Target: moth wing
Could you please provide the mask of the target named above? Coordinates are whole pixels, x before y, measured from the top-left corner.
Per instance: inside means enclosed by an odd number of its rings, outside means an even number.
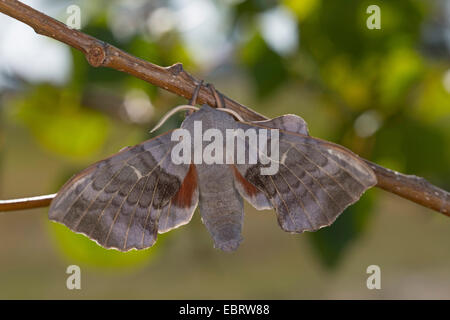
[[[197,173],[195,165],[191,164],[180,188],[176,194],[171,198],[169,202],[162,210],[160,215],[158,233],[164,233],[183,225],[189,223],[198,204],[199,194],[198,188]]]
[[[121,251],[127,251],[131,249],[143,249],[151,246],[155,243],[158,231],[163,232],[189,222],[197,204],[198,198],[195,167],[185,164],[176,165],[171,161],[170,152],[175,143],[171,141],[171,134],[167,133],[132,147],[128,147],[111,157],[94,164],[72,178],[63,186],[51,204],[49,211],[49,219],[64,224],[73,231],[84,234],[105,248],[114,248]],[[165,220],[163,228],[159,229],[159,221],[162,216]]]
[[[243,198],[244,198],[258,210],[273,209],[273,206],[264,193],[243,177],[237,168],[234,166],[233,170],[236,183],[236,187]],[[271,119],[251,122],[256,126],[261,127],[272,128],[305,135],[309,135],[307,124],[301,117],[291,114],[287,114]]]
[[[243,129],[298,128],[293,132],[279,129],[279,159],[270,160],[277,162],[279,167],[278,171],[272,175],[261,175],[261,168],[268,167],[259,161],[255,164],[237,164],[236,168],[245,183],[241,183],[240,192],[253,205],[258,209],[258,205],[264,200],[255,201],[256,196],[249,197],[250,187],[241,187],[246,184],[250,184],[264,195],[254,192],[260,199],[265,197],[265,201],[269,202],[276,212],[279,224],[284,231],[299,233],[306,231],[315,231],[334,222],[344,209],[358,200],[365,191],[376,184],[376,176],[370,167],[354,153],[338,145],[305,135],[306,129],[303,125],[304,121],[300,122],[296,126],[292,123],[288,126],[282,125],[280,119],[276,122],[270,121],[250,124],[244,123],[239,123],[239,127]],[[246,149],[251,150],[259,147],[249,144],[246,140]],[[270,138],[266,145],[270,146]],[[289,121],[295,120],[292,116]],[[259,154],[262,150],[256,150]]]
[[[241,196],[255,208],[258,210],[264,210],[273,208],[271,201],[269,201],[264,192],[253,184],[243,177],[242,173],[243,169],[239,170],[237,165],[232,165],[235,183],[235,186]]]

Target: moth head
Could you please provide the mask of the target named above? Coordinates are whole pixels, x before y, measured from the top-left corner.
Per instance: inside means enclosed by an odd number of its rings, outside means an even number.
[[[180,111],[192,111],[196,112],[200,110],[200,108],[190,105],[180,105],[168,111],[165,115],[164,115],[150,132],[151,133],[152,133],[158,129],[172,116],[176,113]],[[244,122],[244,119],[236,112],[230,109],[224,108],[215,108],[215,109],[232,115],[237,121]]]

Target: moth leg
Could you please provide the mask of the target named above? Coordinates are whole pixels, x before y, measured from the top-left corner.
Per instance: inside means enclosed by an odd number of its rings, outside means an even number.
[[[196,104],[199,92],[202,86],[204,81],[202,79],[197,85],[191,98],[188,103],[190,105],[195,106]],[[192,114],[193,112],[193,110],[187,110],[186,113],[186,117]]]
[[[231,109],[226,108],[226,105],[223,96],[220,92],[216,90],[212,84],[208,84],[207,86],[211,89],[215,98],[216,102],[216,109],[230,114],[234,116],[237,121],[244,122],[244,119],[235,111]]]
[[[218,109],[222,109],[226,108],[226,105],[224,101],[223,96],[218,90],[216,90],[213,84],[208,83],[207,85],[211,90],[215,99],[216,105],[215,107]]]

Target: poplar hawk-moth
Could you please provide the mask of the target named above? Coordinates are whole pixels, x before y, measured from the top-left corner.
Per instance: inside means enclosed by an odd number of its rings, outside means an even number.
[[[376,184],[376,176],[370,167],[355,154],[341,146],[309,136],[306,123],[302,118],[294,115],[284,115],[273,119],[253,122],[239,121],[227,113],[205,105],[185,118],[180,128],[193,134],[195,121],[202,121],[202,134],[212,127],[218,130],[226,137],[226,130],[277,129],[279,150],[278,171],[271,175],[261,175],[261,169],[268,166],[258,159],[256,163],[193,163],[174,163],[171,156],[173,150],[179,141],[173,141],[171,131],[132,147],[125,148],[118,153],[89,167],[69,180],[61,189],[52,203],[49,212],[49,219],[65,225],[73,231],[84,234],[105,248],[113,248],[123,251],[148,248],[155,243],[158,233],[164,233],[188,223],[198,205],[202,220],[213,239],[215,247],[227,251],[234,251],[240,245],[243,220],[243,198],[257,209],[275,209],[280,227],[285,231],[295,233],[317,230],[333,223],[346,207],[356,202],[365,191]],[[258,149],[258,145],[249,143],[244,137],[244,144],[246,151]],[[206,147],[208,141],[202,141],[202,146]]]

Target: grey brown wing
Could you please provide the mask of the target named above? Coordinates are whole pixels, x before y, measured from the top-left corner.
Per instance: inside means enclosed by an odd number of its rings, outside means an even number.
[[[272,175],[261,175],[261,168],[269,166],[259,163],[252,165],[235,165],[244,182],[240,184],[248,186],[240,188],[241,194],[255,206],[256,195],[260,198],[259,203],[268,202],[276,210],[279,224],[284,231],[299,233],[305,231],[315,231],[334,222],[346,207],[357,201],[366,190],[376,184],[376,177],[371,168],[355,154],[341,146],[308,136],[306,129],[302,122],[297,125],[297,132],[284,131],[285,126],[279,125],[279,120],[274,124],[269,121],[263,124],[240,124],[241,129],[256,128],[254,129],[281,127],[279,131],[279,147],[278,172]],[[249,197],[245,190],[252,190],[248,185],[254,186],[253,197]],[[258,147],[247,145],[249,149]],[[288,127],[295,128],[292,122]],[[290,117],[290,122],[294,119]]]
[[[146,248],[154,245],[159,229],[159,220],[164,217],[164,225],[160,232],[165,231],[189,222],[198,200],[196,179],[191,178],[196,175],[195,168],[187,164],[176,165],[172,163],[170,153],[174,143],[170,139],[170,132],[135,146],[126,148],[117,154],[93,165],[76,175],[65,184],[52,202],[49,211],[49,219],[64,224],[73,231],[84,234],[105,248],[113,248],[123,251]]]

